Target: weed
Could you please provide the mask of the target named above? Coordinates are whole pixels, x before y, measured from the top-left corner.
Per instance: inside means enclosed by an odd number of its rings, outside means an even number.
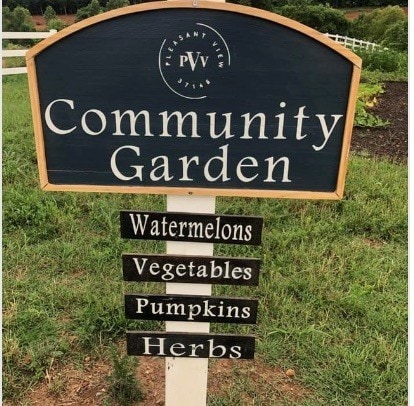
[[[133,401],[139,401],[143,399],[143,394],[135,374],[137,363],[136,358],[125,355],[119,355],[116,346],[112,346],[110,350],[110,354],[113,365],[113,369],[111,373],[107,378],[109,386],[108,391],[108,395],[121,406],[128,405]]]
[[[382,127],[386,126],[390,123],[368,111],[370,108],[374,107],[377,102],[377,96],[384,92],[382,85],[378,84],[366,83],[361,83],[359,87],[357,104],[356,105],[356,114],[355,118],[354,125],[361,127]]]

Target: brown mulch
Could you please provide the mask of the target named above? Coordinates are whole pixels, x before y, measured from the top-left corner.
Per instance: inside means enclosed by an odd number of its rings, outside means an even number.
[[[408,153],[408,82],[386,82],[384,85],[385,92],[378,97],[378,103],[369,111],[383,119],[389,121],[389,126],[378,128],[354,128],[351,144],[351,151],[358,153],[362,153],[371,157],[384,158],[396,163],[402,164],[407,163]]]

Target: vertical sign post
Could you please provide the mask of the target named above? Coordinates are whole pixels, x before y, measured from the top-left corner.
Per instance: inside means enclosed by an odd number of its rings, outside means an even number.
[[[192,404],[201,406],[206,404],[208,372],[208,358],[196,359],[167,357],[165,361],[165,400],[166,406],[171,405],[188,405]],[[186,211],[186,208],[191,211],[196,208],[195,212],[209,214],[215,214],[215,197],[195,196],[189,196],[167,195],[167,211]],[[208,255],[213,255],[214,246],[211,242],[206,244],[200,243],[189,243],[170,241],[167,244],[167,254]],[[166,283],[166,294],[190,294],[211,295],[211,284],[178,284]],[[191,324],[184,322],[170,322],[166,321],[166,331],[210,332],[209,323],[192,322]],[[221,3],[225,0],[217,0]],[[187,385],[189,381],[192,385]]]
[[[167,357],[165,361],[165,399],[166,405],[205,405],[207,392],[208,358],[191,358]],[[168,195],[167,200],[167,211],[193,212],[211,214],[215,214],[215,197],[195,196],[184,196]],[[213,243],[206,243],[167,241],[167,254],[198,255],[213,255]],[[211,295],[211,284],[196,284],[166,283],[166,294],[172,294]],[[195,322],[186,322],[166,321],[166,332],[186,332],[209,333],[209,323]]]

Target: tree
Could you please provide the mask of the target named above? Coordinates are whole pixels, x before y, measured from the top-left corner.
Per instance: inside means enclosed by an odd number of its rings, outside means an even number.
[[[384,34],[384,38],[382,42],[382,45],[388,48],[398,51],[408,51],[408,20],[405,21],[399,21],[393,24],[386,30]]]
[[[54,10],[51,5],[47,6],[43,15],[44,19],[45,17],[46,25],[50,20],[54,19],[58,18],[57,17],[55,10]]]
[[[18,6],[12,11],[10,11],[9,7],[3,7],[2,11],[3,13],[2,18],[3,30],[5,31],[24,32],[35,31],[35,27],[29,11],[22,7]]]
[[[351,35],[357,38],[373,42],[380,43],[384,41],[386,37],[385,34],[388,29],[395,24],[404,23],[408,20],[402,8],[397,6],[389,6],[382,9],[376,9],[369,13],[362,13],[352,24],[351,31]]]

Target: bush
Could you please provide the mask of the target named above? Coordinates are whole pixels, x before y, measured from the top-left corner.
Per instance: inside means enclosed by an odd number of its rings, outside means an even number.
[[[76,20],[77,22],[82,20],[93,16],[99,14],[103,11],[100,5],[98,0],[91,0],[91,2],[86,6],[79,9],[78,10],[76,14]]]
[[[107,11],[120,8],[127,6],[131,5],[130,4],[129,0],[109,0],[107,3],[105,8]]]
[[[385,31],[384,36],[382,43],[383,46],[390,48],[397,51],[408,51],[408,20],[402,21],[397,22],[392,25]]]
[[[408,27],[407,18],[402,8],[397,6],[389,6],[383,9],[377,9],[368,14],[362,13],[352,24],[350,33],[353,37],[381,44],[381,43],[388,42],[393,38],[391,36],[398,32],[398,49],[406,50],[408,48],[402,49],[404,43],[408,42]],[[407,23],[407,28],[405,28],[405,23]]]
[[[393,72],[403,72],[408,71],[408,54],[403,52],[398,52],[391,50],[385,50],[380,52],[356,51],[356,52],[363,60],[363,68],[370,71]]]
[[[293,19],[321,32],[326,33],[333,33],[343,35],[347,35],[350,27],[350,23],[346,18],[343,12],[321,5],[297,4],[299,5],[288,4],[277,9],[276,11],[283,16]]]
[[[52,19],[47,22],[47,29],[50,30],[55,30],[59,31],[66,27],[67,25],[64,21],[58,18],[53,18],[55,19]]]

